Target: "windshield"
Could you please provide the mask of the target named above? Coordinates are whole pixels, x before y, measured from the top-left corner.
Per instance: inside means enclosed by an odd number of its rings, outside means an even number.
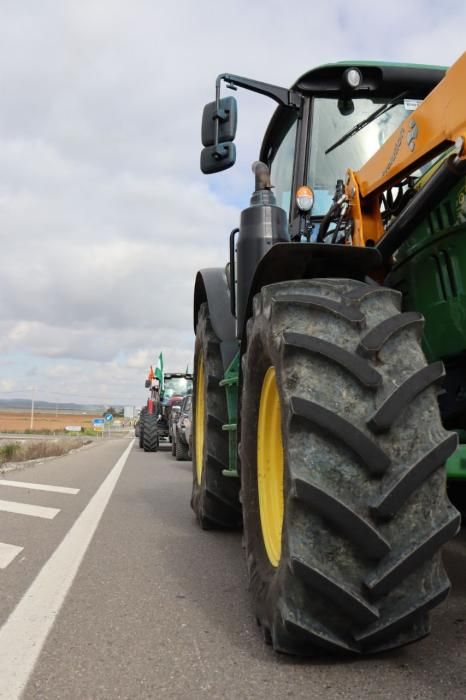
[[[170,398],[175,395],[179,396],[183,396],[192,391],[192,380],[181,377],[172,377],[164,380],[164,398],[166,399]]]
[[[313,105],[312,128],[308,172],[308,184],[313,188],[315,195],[313,215],[320,216],[325,214],[330,208],[336,185],[338,179],[343,179],[348,168],[358,170],[381,146],[410,113],[405,106],[408,102],[412,110],[418,101],[414,100],[405,100],[381,115],[328,154],[324,152],[358,123],[369,116],[377,109],[390,100],[353,99],[342,102],[329,98],[314,98]]]

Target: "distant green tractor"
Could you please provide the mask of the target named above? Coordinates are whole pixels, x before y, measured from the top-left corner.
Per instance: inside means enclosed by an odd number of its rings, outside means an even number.
[[[446,73],[444,68],[395,64],[350,63],[321,66],[303,75],[290,90],[229,74],[217,78],[216,100],[205,107],[203,114],[201,168],[205,174],[224,170],[235,163],[236,100],[220,96],[221,83],[258,92],[279,102],[261,146],[260,160],[254,164],[255,190],[230,238],[228,267],[203,269],[197,273],[194,294],[195,340],[192,507],[203,529],[244,527],[245,552],[256,616],[266,639],[278,651],[305,654],[322,651],[366,653],[397,647],[422,637],[429,632],[429,611],[446,598],[450,585],[441,561],[440,547],[457,533],[461,517],[448,500],[445,487],[445,462],[449,477],[464,485],[466,470],[466,175],[464,140],[466,136],[466,54]]]

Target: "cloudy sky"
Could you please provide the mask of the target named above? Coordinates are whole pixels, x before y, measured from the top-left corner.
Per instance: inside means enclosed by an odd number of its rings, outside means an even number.
[[[463,0],[370,2],[363,0],[306,3],[301,0],[237,0],[229,4],[211,0],[40,0],[0,0],[0,231],[1,241],[0,312],[0,398],[30,396],[33,385],[39,398],[54,401],[141,403],[145,400],[144,377],[149,364],[163,351],[167,370],[176,371],[192,365],[192,292],[195,273],[200,267],[223,265],[227,255],[227,238],[252,190],[251,162],[256,159],[261,138],[275,103],[243,91],[239,98],[238,159],[235,169],[207,178],[199,172],[201,107],[214,98],[214,79],[219,72],[231,72],[287,86],[308,69],[322,63],[348,59],[368,59],[449,64],[465,50],[466,5]]]

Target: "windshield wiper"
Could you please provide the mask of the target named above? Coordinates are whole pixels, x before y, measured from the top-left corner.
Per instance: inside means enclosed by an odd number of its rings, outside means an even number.
[[[395,97],[393,101],[384,105],[376,110],[371,114],[360,122],[355,125],[352,129],[345,134],[325,151],[326,155],[342,144],[381,115],[390,110],[400,102],[403,98],[407,96],[408,92],[407,90]]]

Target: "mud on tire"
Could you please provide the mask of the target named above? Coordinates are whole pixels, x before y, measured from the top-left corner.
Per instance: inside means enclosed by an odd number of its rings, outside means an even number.
[[[222,430],[222,426],[228,422],[228,416],[225,390],[219,383],[223,377],[223,368],[219,340],[211,327],[207,302],[200,307],[196,332],[194,367],[193,414],[193,447],[192,451],[193,471],[193,481],[191,506],[200,524],[203,529],[220,528],[236,528],[241,527],[242,518],[239,500],[239,479],[224,477],[221,471],[228,468],[228,434]],[[200,468],[201,478],[199,483],[196,442],[196,423],[199,419],[204,423],[204,442]],[[203,415],[197,416],[197,397],[200,390],[199,381],[199,372],[200,362],[204,367]]]
[[[348,280],[311,280],[269,285],[254,300],[254,314],[248,323],[247,350],[242,362],[243,382],[241,444],[242,493],[247,563],[256,616],[267,638],[279,652],[312,654],[318,650],[363,653],[400,646],[429,633],[429,610],[445,599],[450,585],[441,561],[440,547],[458,531],[459,515],[446,498],[444,463],[456,447],[456,436],[446,432],[441,425],[436,395],[444,370],[440,362],[427,366],[420,344],[423,320],[419,313],[399,313],[400,295],[395,291]],[[284,510],[280,560],[275,568],[268,559],[261,531],[257,476],[257,424],[262,382],[270,366],[275,368],[280,399],[284,465]]]

